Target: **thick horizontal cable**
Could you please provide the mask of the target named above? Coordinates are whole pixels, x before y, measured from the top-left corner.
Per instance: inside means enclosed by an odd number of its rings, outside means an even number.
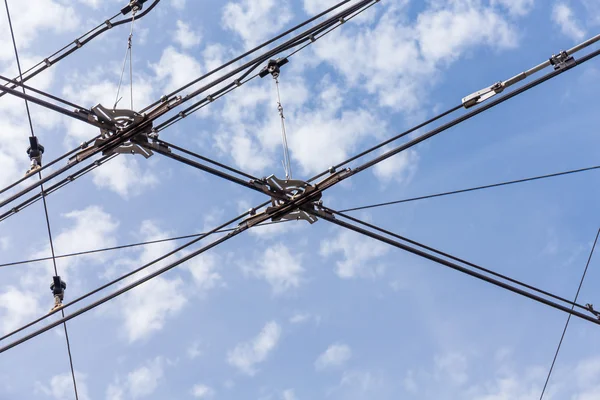
[[[102,165],[103,165],[117,156],[118,155],[114,154],[106,158],[104,158],[93,163],[93,164],[90,168],[86,168],[81,172],[76,172],[76,175],[71,175],[66,179],[62,181],[57,185],[53,185],[48,189],[44,190],[42,189],[46,197],[70,183],[91,172]],[[12,212],[3,214],[4,216],[0,218],[0,222],[1,222],[34,204],[43,199],[40,192],[40,195],[34,196],[26,200],[26,201],[11,209]]]
[[[515,184],[528,182],[562,176],[600,169],[600,166],[589,167],[561,172],[532,177],[486,185],[469,188],[421,196],[386,202],[368,205],[360,206],[342,210],[339,212],[349,212],[367,209],[375,208],[404,203],[427,199],[447,196],[451,195],[464,193],[493,188]]]
[[[354,169],[355,173],[365,170],[411,147],[467,120],[504,102],[535,87],[600,55],[600,49],[583,56],[573,64],[551,72],[510,92],[479,106],[472,111],[468,112],[457,118],[419,137],[393,149],[370,161],[359,166]]]
[[[193,238],[205,235],[207,233],[197,233],[193,234],[180,236],[148,241],[134,243],[123,245],[83,251],[54,256],[57,259],[75,257],[98,253],[125,249],[156,244]],[[0,264],[0,268],[5,267],[27,264],[41,262],[51,260],[53,257],[44,257],[33,259]],[[278,221],[265,222],[254,226],[251,228],[278,224],[288,222],[294,222],[287,220],[282,220]],[[214,232],[217,233],[224,233],[232,231],[238,228],[228,228]]]
[[[90,119],[82,114],[56,105],[47,101],[38,98],[8,87],[0,85],[0,91],[8,93],[12,95],[41,106],[64,115],[69,117],[86,123],[99,128],[104,128],[104,126],[100,123]]]
[[[164,273],[189,260],[222,243],[236,236],[248,228],[241,227],[240,228],[227,234],[205,246],[181,258],[154,272],[149,274],[122,288],[84,307],[37,330],[1,348],[0,349],[0,354],[39,335],[103,304]],[[223,224],[207,233],[205,236],[196,239],[190,243],[199,241],[202,238],[212,234],[246,216],[247,212]],[[26,328],[22,328],[4,336],[0,340],[1,341]],[[40,321],[54,314],[51,313],[37,320]],[[73,304],[73,302],[63,305],[63,309],[69,305]],[[174,252],[169,253],[174,255]],[[161,259],[166,257],[164,255]]]
[[[72,107],[78,109],[84,109],[84,107],[73,103],[69,101],[58,97],[43,91],[24,84],[10,79],[0,75],[0,80],[15,84],[14,88],[21,87],[30,91],[44,96],[56,101]]]
[[[74,41],[64,46],[43,60],[39,62],[27,70],[23,72],[23,78],[20,82],[25,82],[29,80],[53,65],[70,55],[101,34],[117,26],[130,22],[130,19],[124,19],[117,21],[112,21],[122,14],[119,12],[104,22],[75,39]],[[136,15],[136,19],[140,19],[149,13],[161,0],[155,0],[151,5],[142,12]],[[14,89],[18,86],[14,84],[10,87]],[[4,96],[5,92],[0,92],[0,97]],[[18,78],[13,79],[15,82]]]
[[[75,179],[89,170],[100,165],[105,162],[114,155],[110,155],[108,156],[104,156],[63,179],[53,185],[46,188],[45,192],[50,193],[63,186],[71,180]],[[4,220],[7,217],[19,211],[30,203],[41,197],[42,193],[37,193],[18,205],[13,207],[8,211],[0,214],[0,221]],[[69,168],[71,166],[68,165],[40,180],[41,184],[35,186],[37,187],[58,175],[61,171]],[[0,203],[0,208],[14,199],[21,197],[16,195],[11,197],[11,199],[6,200],[2,203]]]
[[[196,112],[226,94],[240,87],[259,76],[260,72],[248,77],[246,73],[242,79],[238,79],[215,92],[210,94],[203,99],[195,103],[187,109],[168,121],[160,124],[156,129],[157,133],[169,127],[175,123]],[[340,20],[338,24],[321,33],[310,38],[308,42],[299,47],[286,56],[288,59],[315,42],[367,10],[378,3],[374,1],[372,4],[345,18],[343,23]],[[457,109],[461,109],[460,105]],[[325,173],[319,176],[319,177],[324,175]]]
[[[259,50],[264,48],[282,38],[303,27],[328,14],[346,4],[352,0],[345,0],[336,4],[324,11],[299,24],[276,36],[237,57],[214,69],[170,93],[166,97],[170,98],[184,90],[222,70],[232,65]],[[159,100],[140,111],[142,113],[149,109],[157,105],[161,102]]]
[[[437,263],[466,274],[491,284],[528,298],[535,301],[572,315],[596,324],[600,326],[600,320],[589,315],[571,309],[561,304],[556,303],[545,298],[513,286],[480,273],[476,272],[457,264],[410,246],[363,228],[335,218],[324,213],[316,213],[314,214],[334,224],[377,240]]]
[[[563,297],[551,293],[494,271],[444,252],[423,244],[400,235],[380,227],[345,214],[341,211],[336,211],[323,206],[323,209],[329,212],[365,226],[414,245],[434,253],[469,266],[478,270],[510,282],[543,295],[581,309],[585,311],[589,311],[586,307],[578,304]]]
[[[229,171],[243,176],[249,179],[258,180],[258,178],[244,172],[221,163],[191,151],[160,139],[156,139],[157,142],[171,148],[204,161],[212,164]]]
[[[150,146],[144,143],[140,143],[141,146],[151,150],[155,152],[164,156],[185,164],[209,173],[216,176],[229,181],[264,194],[262,190],[249,182],[215,169],[213,168],[170,152],[162,150],[162,149]]]
[[[339,22],[340,20],[375,1],[376,0],[363,0],[335,15],[321,23],[305,31],[283,43],[275,48],[235,69],[194,91],[182,98],[180,104],[185,103],[214,87],[242,73],[242,75],[237,77],[237,81],[241,80],[248,76],[253,70],[257,68],[270,58],[296,46],[310,39],[312,35]],[[158,129],[178,119],[181,113],[186,114],[198,105],[193,103],[192,105],[157,126]],[[228,85],[235,85],[234,81]],[[196,83],[197,80],[192,82]]]

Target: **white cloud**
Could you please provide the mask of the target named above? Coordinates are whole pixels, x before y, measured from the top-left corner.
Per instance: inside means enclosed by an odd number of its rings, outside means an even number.
[[[259,267],[253,271],[258,276],[263,278],[270,284],[275,295],[280,295],[299,287],[302,281],[302,275],[305,271],[301,264],[301,254],[292,254],[288,247],[280,243],[270,247],[264,252],[262,258],[258,261]]]
[[[441,355],[437,355],[434,360],[435,364],[435,374],[437,379],[446,382],[450,382],[456,385],[463,385],[468,381],[467,364],[467,358],[462,354],[454,352]]]
[[[188,54],[179,51],[172,47],[167,47],[163,52],[158,63],[150,65],[155,75],[156,84],[165,92],[169,92],[188,83],[201,75],[202,67],[198,60]]]
[[[304,9],[308,15],[312,15],[320,13],[328,9],[338,3],[338,0],[304,0]],[[338,8],[337,11],[338,11],[344,8]]]
[[[124,400],[125,398],[125,392],[123,388],[116,384],[110,384],[107,389],[106,398],[108,400]]]
[[[7,333],[23,325],[41,314],[44,310],[40,306],[38,298],[39,295],[35,292],[22,291],[10,285],[4,292],[0,293],[0,318],[2,321],[1,328],[3,333]]]
[[[11,242],[9,237],[1,236],[0,237],[0,250],[5,251],[9,249],[10,245]]]
[[[297,400],[297,398],[294,393],[294,390],[290,389],[286,389],[288,390],[283,391],[281,398],[283,400]]]
[[[377,95],[380,106],[392,107],[397,110],[413,112],[423,107],[423,102],[427,101],[427,87],[431,87],[438,79],[440,71],[461,57],[464,53],[482,46],[486,46],[501,50],[515,47],[517,42],[516,28],[493,8],[485,5],[479,0],[457,0],[448,2],[429,2],[413,23],[407,22],[405,3],[386,6],[381,3],[385,10],[374,26],[362,26],[355,29],[342,29],[317,42],[314,48],[316,59],[324,61],[331,65],[345,77],[349,85],[363,88],[367,93]]]
[[[128,199],[132,196],[136,196],[141,194],[145,188],[151,188],[156,186],[159,182],[157,177],[146,164],[142,170],[136,157],[142,157],[143,156],[125,155],[120,155],[96,169],[92,172],[94,184],[98,187],[108,189],[118,194],[123,198]],[[143,158],[141,162],[148,163]]]
[[[221,275],[217,272],[216,272],[219,261],[219,257],[212,253],[204,253],[185,263],[185,268],[189,270],[197,287],[203,290],[209,290],[217,286],[222,280]]]
[[[343,365],[350,359],[352,354],[351,350],[349,346],[345,344],[341,344],[337,343],[329,346],[317,359],[315,362],[315,369],[320,370],[331,368],[339,367]]]
[[[529,13],[532,9],[534,5],[535,0],[492,0],[491,3],[493,5],[498,4],[504,7],[508,10],[510,14],[517,16],[523,16]]]
[[[576,19],[572,10],[567,4],[561,2],[555,4],[553,8],[552,14],[552,18],[553,22],[557,24],[561,29],[562,33],[575,41],[583,39],[585,32],[579,25]]]
[[[343,253],[344,259],[336,262],[336,272],[339,277],[345,279],[357,277],[369,277],[373,278],[382,275],[384,271],[384,266],[380,264],[374,265],[374,259],[381,257],[389,251],[389,248],[383,244],[367,238],[356,233],[350,231],[342,230],[338,236],[332,239],[326,239],[321,243],[320,254],[325,257],[338,253]]]
[[[129,373],[127,377],[127,383],[130,394],[132,398],[137,398],[146,397],[153,394],[163,376],[163,360],[159,357],[158,357],[151,361]]]
[[[201,42],[201,37],[198,33],[193,31],[190,26],[181,20],[176,21],[177,29],[174,35],[174,41],[178,43],[182,48],[187,49],[197,46]]]
[[[393,181],[400,184],[406,184],[410,182],[416,173],[419,157],[417,152],[411,149],[409,149],[393,156],[382,162],[375,165],[373,171],[374,174],[381,182],[388,183]],[[384,149],[385,152],[388,149]]]
[[[200,348],[200,343],[196,341],[197,342],[193,342],[187,349],[186,352],[187,356],[191,359],[195,359],[199,357],[203,354],[201,349]]]
[[[174,8],[179,10],[183,10],[184,9],[186,4],[186,0],[171,0],[171,3]]]
[[[39,382],[36,382],[36,392],[41,392],[58,400],[74,400],[75,396],[73,382],[71,372],[53,376],[48,385],[44,385]],[[77,384],[78,394],[80,400],[90,400],[87,385],[87,375],[75,371],[75,376]]]
[[[263,41],[268,37],[280,30],[292,19],[293,15],[288,1],[266,0],[241,0],[238,2],[229,2],[224,6],[222,18],[222,23],[224,27],[238,33],[248,48]]]
[[[289,322],[293,324],[301,324],[306,322],[311,319],[311,314],[307,313],[298,313],[289,318]]]
[[[265,325],[261,332],[253,339],[248,342],[239,344],[232,350],[228,352],[227,358],[227,362],[231,365],[237,368],[242,372],[248,375],[254,375],[257,371],[255,365],[265,361],[267,357],[275,348],[280,339],[281,333],[281,328],[276,322],[272,321]]]
[[[215,392],[212,388],[206,385],[202,384],[196,384],[192,389],[192,395],[197,398],[202,399],[206,399],[211,398],[214,396]]]

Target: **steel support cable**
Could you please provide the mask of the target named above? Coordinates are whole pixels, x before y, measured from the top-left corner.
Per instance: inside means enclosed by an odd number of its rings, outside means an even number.
[[[544,396],[547,386],[551,377],[552,372],[563,342],[571,318],[571,314],[569,314],[562,332],[561,337],[554,355],[553,360],[549,369],[542,391],[540,396],[540,400],[542,400]],[[578,299],[580,292],[588,270],[598,239],[600,235],[600,228],[597,233],[585,267],[573,302],[576,303]]]
[[[82,170],[78,171],[74,174],[69,175],[67,179],[63,180],[49,189],[44,190],[45,195],[46,197],[70,183],[93,171],[94,170],[109,161],[115,158],[118,155],[114,154],[96,161],[88,167],[86,167]],[[36,203],[42,199],[41,193],[40,195],[35,195],[19,205],[12,208],[10,212],[5,213],[0,219],[1,222],[21,211]]]
[[[110,158],[115,155],[108,155],[110,156],[105,156],[91,163],[86,166],[49,187],[44,191],[50,193],[62,187],[70,181],[74,180],[78,177],[84,174],[89,170],[94,168],[106,162]],[[41,197],[41,192],[32,196],[23,202],[18,205],[11,208],[11,210],[5,212],[0,215],[0,221],[4,220],[9,216],[19,211]],[[48,177],[42,179],[42,184],[36,186],[40,186],[48,180]],[[56,172],[52,174],[53,176]]]
[[[55,276],[58,276],[54,247],[47,204],[45,197],[43,185],[41,185],[41,193],[46,224]],[[65,334],[67,350],[75,396],[76,400],[79,400],[78,393],[71,349],[66,322],[63,325]],[[20,80],[22,80],[22,72],[12,22],[8,4],[8,0],[5,0],[5,4],[10,31]],[[29,106],[27,100],[25,100],[26,111],[32,137],[35,137]],[[38,175],[40,180],[42,179],[41,171],[38,171]],[[21,87],[23,94],[26,94],[25,87]],[[64,310],[62,314],[64,316]]]
[[[492,278],[431,254],[404,244],[397,241],[371,231],[338,219],[332,217],[324,213],[313,213],[316,215],[334,224],[374,239],[437,263],[479,279],[486,282],[507,290],[556,309],[578,317],[598,325],[600,325],[600,321],[596,318],[569,308],[549,300],[503,282]]]
[[[301,33],[262,55],[246,63],[183,97],[179,105],[187,102],[214,87],[241,73],[243,74],[237,77],[236,81],[240,81],[249,75],[253,70],[257,68],[270,58],[280,53],[296,46],[302,42],[310,39],[311,35],[338,22],[342,19],[360,9],[373,2],[377,2],[379,0],[363,0],[333,16],[327,20]],[[163,126],[171,123],[197,106],[197,103],[192,105],[160,124],[155,128],[159,129]],[[195,80],[188,84],[188,87],[198,82],[215,71],[214,71]],[[233,82],[228,85],[234,85],[237,83]],[[158,102],[153,104],[159,104]]]
[[[463,189],[421,196],[374,204],[355,207],[347,209],[341,210],[338,212],[350,212],[381,207],[411,202],[421,200],[447,196],[487,189],[534,181],[563,176],[600,169],[600,165],[594,166],[561,172],[514,180]]]
[[[69,101],[53,95],[47,92],[34,88],[23,83],[12,80],[4,76],[0,75],[0,79],[6,82],[15,84],[15,88],[20,87],[49,98],[56,101],[72,107],[76,109],[83,109],[85,108]]]
[[[146,276],[141,278],[122,288],[52,323],[5,346],[0,348],[0,354],[41,334],[61,324],[117,297],[142,284],[166,272],[187,261],[249,229],[247,225],[243,224],[234,230],[205,246],[185,256]],[[201,236],[147,264],[118,279],[122,280],[167,257],[230,225],[247,216],[250,212],[246,212],[232,219]],[[53,313],[50,313],[29,324],[1,337],[0,342],[13,335],[49,317]],[[64,305],[63,309],[101,290],[117,282],[117,279],[83,296],[75,301]]]
[[[98,36],[112,28],[126,23],[130,21],[129,19],[124,19],[112,22],[123,13],[119,12],[104,22],[77,38],[72,42],[57,51],[43,60],[39,62],[27,70],[23,72],[24,76],[21,82],[27,81],[63,59],[73,53]],[[136,17],[138,19],[142,18],[150,12],[161,0],[155,0],[153,3]],[[6,93],[0,91],[0,98]],[[12,89],[16,88],[18,84],[13,84]]]
[[[76,148],[70,151],[55,159],[48,163],[46,163],[37,171],[42,171],[59,162],[69,157],[79,151],[87,147],[89,142],[85,142],[83,144]],[[30,178],[34,174],[30,174],[20,179],[0,190],[0,194],[4,193]],[[90,142],[96,140],[100,135],[96,136]]]
[[[411,147],[467,120],[488,110],[506,101],[531,89],[600,55],[600,49],[588,54],[577,60],[572,64],[560,69],[550,72],[543,76],[490,101],[481,105],[476,108],[445,124],[438,127],[419,137],[393,149],[359,166],[354,169],[355,173],[365,170]]]
[[[0,208],[11,202],[16,198],[38,186],[38,184],[34,184],[34,185],[28,187],[24,189],[18,194],[4,201],[0,202]],[[59,175],[64,172],[68,169],[75,165],[76,164],[71,164],[58,171],[54,174],[51,176],[44,178],[46,181],[53,178],[54,177]],[[114,143],[115,143],[111,148],[118,146],[119,144],[115,141],[120,139],[116,138]],[[66,110],[59,109],[61,110],[57,110],[57,111],[63,113],[68,111]],[[365,0],[365,1],[360,2],[359,6],[363,3],[368,3],[370,2]],[[211,87],[216,85],[221,82],[215,82]],[[263,56],[263,58],[268,58],[269,56],[268,54]],[[335,19],[336,17],[338,21],[339,19],[339,14],[334,17]],[[150,106],[143,110],[144,111],[148,110],[151,106]],[[83,117],[77,115],[76,117],[79,119]],[[325,12],[318,15],[323,15],[327,13],[328,12]],[[2,190],[0,190],[0,193],[4,192],[6,189]],[[347,2],[343,2],[339,4],[342,5],[346,3]],[[3,90],[3,86],[0,86],[0,90]],[[333,7],[329,9],[331,10],[336,8],[337,7]],[[318,17],[313,17],[312,21],[313,20]],[[185,112],[180,112],[179,115],[180,115]],[[122,23],[127,22],[125,19]],[[160,104],[160,102],[159,102],[153,104]],[[15,187],[14,183],[11,187]],[[166,125],[163,122],[162,126]],[[376,3],[379,0],[375,0]],[[5,88],[4,91],[5,90],[9,90]],[[152,122],[150,121],[145,121],[148,122]],[[74,115],[70,115],[68,116],[72,116]],[[84,122],[88,122],[87,120]],[[212,72],[216,72],[216,69],[215,71]],[[227,92],[231,90],[226,91]],[[148,11],[150,10],[145,10]],[[159,128],[154,128],[157,129]]]
[[[123,63],[122,70],[119,81],[114,105],[113,109],[116,109],[118,102],[120,101],[119,96],[123,78],[127,61],[128,55],[130,59],[130,68],[131,90],[131,110],[133,110],[133,96],[132,89],[133,85],[132,80],[133,79],[132,74],[132,55],[131,57],[132,49],[132,41],[134,29],[135,17],[136,12],[134,10],[132,13],[131,26],[130,33],[128,37],[128,44]]]
[[[97,249],[83,251],[72,253],[57,255],[54,257],[58,259],[76,257],[92,254],[112,251],[150,245],[163,243],[180,240],[194,238],[207,234],[203,232],[202,233],[198,233],[174,237],[134,243]],[[40,262],[51,260],[51,257],[41,257],[41,258],[12,262],[0,264],[0,268]],[[281,220],[279,221],[272,221],[259,224],[254,227],[257,227],[284,223],[287,222],[294,222],[287,220]],[[226,233],[234,230],[238,228],[227,228],[214,232],[217,233]]]
[[[155,128],[156,132],[159,132],[169,127],[179,121],[203,108],[209,104],[215,101],[224,95],[240,87],[254,79],[259,77],[260,73],[256,73],[248,78],[247,74],[222,88],[210,94],[203,99],[195,103],[186,110],[176,116],[167,122],[161,124]],[[379,2],[375,0],[372,4],[345,18],[344,22],[338,21],[340,23],[309,39],[309,41],[293,51],[285,57],[289,59],[302,50],[310,45],[343,25],[343,23],[347,22],[364,12]],[[460,105],[457,109],[463,108]]]
[[[259,192],[263,194],[265,193],[262,190],[251,183],[213,168],[178,155],[161,149],[160,148],[152,147],[144,143],[145,144],[139,144],[142,146],[164,156],[201,170],[221,178],[232,182],[245,187]],[[254,180],[258,180],[257,178],[253,178]]]
[[[431,252],[450,259],[456,261],[483,272],[525,288],[567,304],[573,306],[573,308],[577,307],[582,310],[589,311],[585,306],[578,304],[563,297],[559,296],[512,278],[489,269],[436,249],[405,237],[375,225],[361,220],[345,214],[341,211],[337,211],[323,206],[323,209],[329,212],[365,226],[369,228],[409,243],[416,246]]]
[[[234,173],[238,174],[252,180],[258,180],[258,178],[239,170],[206,157],[166,141],[160,139],[156,139],[157,142],[170,148],[175,149],[181,152],[205,161]]]
[[[184,90],[222,70],[232,65],[246,57],[284,37],[301,28],[330,13],[340,7],[350,2],[352,0],[344,0],[322,12],[297,25],[259,45],[237,57],[214,69],[194,80],[170,93],[165,97],[170,98]],[[142,113],[149,109],[158,105],[161,101],[156,101],[140,111]]]

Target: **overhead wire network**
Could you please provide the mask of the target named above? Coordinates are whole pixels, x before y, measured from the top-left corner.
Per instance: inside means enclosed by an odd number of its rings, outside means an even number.
[[[56,310],[0,337],[0,354],[62,324],[66,328],[67,322],[111,300],[256,226],[290,220],[303,219],[313,223],[321,219],[411,253],[568,314],[566,329],[571,315],[600,326],[599,314],[591,306],[577,303],[580,289],[589,266],[589,258],[576,297],[572,301],[410,239],[378,226],[347,215],[346,212],[527,182],[594,170],[597,166],[413,198],[357,207],[341,211],[326,207],[321,200],[322,193],[339,183],[511,99],[524,93],[600,55],[600,50],[592,51],[576,60],[572,55],[600,40],[600,34],[568,50],[554,55],[547,61],[504,81],[499,82],[463,98],[460,104],[412,128],[359,153],[306,181],[291,180],[291,168],[284,133],[283,138],[287,180],[281,181],[274,177],[259,178],[159,138],[160,132],[260,75],[255,72],[271,59],[288,51],[287,59],[379,2],[375,0],[352,1],[346,0],[336,5],[179,88],[138,112],[131,110],[116,110],[117,99],[112,111],[97,107],[88,110],[78,107],[73,111],[55,104],[59,102],[73,107],[73,103],[35,89],[31,91],[49,98],[53,103],[26,93],[24,83],[30,75],[21,74],[13,80],[1,78],[12,85],[0,86],[1,91],[45,107],[101,129],[102,134],[37,169],[39,180],[0,201],[0,222],[41,199],[44,204],[50,244],[56,274],[56,258],[151,244],[147,242],[58,256],[54,254],[46,196],[126,151],[150,155],[154,152],[267,196],[269,200],[205,233],[155,241],[193,239],[156,259],[60,307],[62,317],[5,345],[5,340],[43,321],[54,314]],[[172,256],[177,258],[161,268],[69,314],[65,314],[65,309],[124,280],[149,267]],[[352,168],[348,165],[432,123],[445,118],[462,109],[468,109],[462,115]],[[76,47],[61,53],[60,60],[80,47],[77,43],[85,43],[115,25],[107,20],[105,27],[84,35],[75,42]],[[184,249],[220,232],[225,234],[186,255],[177,255]],[[506,89],[551,66],[553,71],[505,93]],[[185,95],[181,93],[220,71],[222,75]],[[42,178],[42,170],[66,159],[70,161]],[[276,42],[311,24],[309,28],[280,44]],[[77,165],[78,169],[44,189],[44,184],[58,179]],[[179,112],[175,110],[201,95],[206,96]],[[4,194],[31,177],[26,177],[0,191]],[[42,190],[18,204],[12,204],[37,188]],[[265,52],[249,61],[243,61],[247,56],[266,48]],[[133,0],[121,13],[135,13]],[[77,390],[70,349],[67,341],[76,396]],[[318,21],[344,6],[348,6],[331,17]],[[130,68],[130,79],[133,79],[131,54],[129,46]],[[141,17],[157,4],[158,0],[136,18]],[[133,15],[129,43],[130,47],[135,15]],[[6,266],[26,263],[20,261],[1,265]],[[556,354],[547,379],[547,384],[556,358]],[[131,81],[131,98],[133,102],[133,81]],[[42,70],[29,69],[37,74]],[[45,62],[46,68],[53,64]]]

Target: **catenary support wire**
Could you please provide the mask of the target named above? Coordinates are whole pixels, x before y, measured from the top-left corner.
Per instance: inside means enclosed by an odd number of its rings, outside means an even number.
[[[41,193],[46,224],[55,276],[58,276],[54,247],[52,236],[47,203],[45,197],[43,185],[41,185]],[[76,400],[79,400],[76,379],[74,371],[73,361],[71,349],[66,322],[63,325],[65,334],[67,350],[72,377],[74,392]],[[5,4],[11,35],[20,80],[22,81],[22,72],[13,28],[9,9],[8,0],[5,0]],[[31,132],[31,136],[35,138],[35,135],[28,103],[26,99],[25,100],[26,111]],[[22,87],[23,94],[26,94],[25,87]],[[42,179],[41,172],[38,172],[40,180]],[[63,312],[63,319],[64,317],[64,310]]]
[[[544,399],[543,398],[553,371],[554,366],[561,348],[563,341],[571,319],[571,314],[569,314],[564,327],[556,350],[550,367],[547,375],[545,381],[543,388],[540,395],[540,400]],[[574,303],[576,303],[578,299],[580,292],[588,270],[600,233],[600,228],[597,233],[583,272],[576,294],[574,298]]]
[[[340,210],[340,212],[350,212],[381,207],[423,200],[470,192],[487,189],[540,180],[569,175],[584,172],[592,171],[600,169],[600,166],[591,166],[593,167],[588,167],[561,172],[526,178],[498,183],[451,191],[415,197],[368,205],[361,206]]]

